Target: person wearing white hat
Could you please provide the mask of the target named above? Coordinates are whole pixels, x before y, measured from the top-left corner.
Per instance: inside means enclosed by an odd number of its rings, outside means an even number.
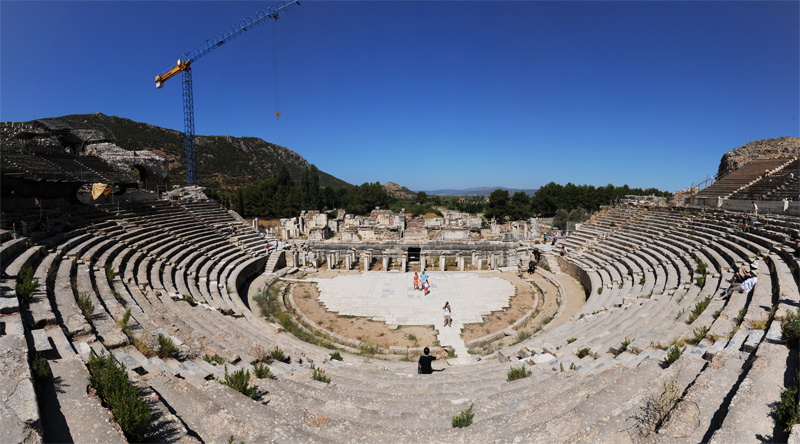
[[[448,301],[443,308],[444,314],[444,325],[445,327],[450,326],[452,326],[451,309],[451,308]]]
[[[732,278],[727,281],[733,283],[741,283],[747,280],[751,275],[752,271],[758,269],[758,263],[754,262],[750,264],[750,271],[745,269],[745,264],[741,265],[740,270],[737,270]]]
[[[721,294],[717,299],[728,299],[734,291],[738,291],[741,293],[749,293],[753,289],[756,284],[758,280],[758,270],[750,270],[750,277],[742,283],[733,285]]]

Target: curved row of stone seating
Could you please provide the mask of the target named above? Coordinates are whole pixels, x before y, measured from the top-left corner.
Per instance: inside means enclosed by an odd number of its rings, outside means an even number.
[[[696,196],[701,198],[714,197],[719,197],[726,198],[737,191],[753,184],[764,176],[769,175],[772,171],[781,169],[792,161],[792,159],[755,159],[740,167],[736,170],[718,179],[715,183],[700,191]]]
[[[681,425],[692,427],[684,439],[695,442],[771,435],[774,425],[741,426],[745,413],[760,415],[767,404],[781,396],[768,382],[778,373],[786,374],[787,347],[763,340],[741,328],[729,338],[705,339],[695,346],[689,346],[678,362],[666,370],[659,366],[665,351],[650,346],[685,334],[700,325],[718,326],[721,319],[745,307],[751,319],[758,319],[771,309],[770,270],[765,261],[760,264],[762,280],[751,295],[709,306],[691,326],[684,321],[696,300],[717,290],[731,259],[742,252],[714,237],[709,244],[704,236],[723,231],[708,221],[685,222],[680,228],[668,225],[677,215],[665,212],[646,221],[653,238],[644,253],[634,255],[629,244],[642,245],[641,231],[630,236],[607,236],[585,251],[585,262],[597,270],[604,263],[602,278],[630,281],[628,296],[639,294],[646,288],[626,275],[629,264],[644,268],[665,261],[664,287],[670,276],[668,261],[678,278],[679,290],[641,298],[623,298],[623,304],[550,328],[519,345],[500,351],[504,357],[525,347],[542,359],[547,351],[554,358],[531,365],[526,362],[501,362],[491,359],[430,375],[416,375],[416,363],[371,361],[345,354],[345,362],[321,362],[327,351],[285,336],[253,314],[238,319],[172,299],[165,287],[183,285],[199,301],[208,301],[198,278],[203,268],[211,270],[196,244],[185,244],[188,254],[158,239],[164,228],[142,231],[155,221],[116,221],[93,232],[76,236],[70,244],[43,257],[58,256],[58,272],[65,263],[61,283],[85,280],[74,270],[84,270],[106,315],[116,320],[123,308],[103,287],[103,281],[127,300],[139,332],[161,330],[191,348],[231,357],[238,353],[241,359],[228,368],[248,368],[252,344],[279,344],[296,357],[306,354],[333,379],[330,385],[311,380],[308,364],[271,364],[279,379],[255,382],[266,393],[259,404],[219,383],[203,379],[208,375],[224,376],[223,370],[200,359],[147,359],[129,344],[111,349],[117,358],[145,375],[131,375],[143,390],[156,396],[155,406],[175,418],[161,427],[173,431],[171,440],[225,441],[230,435],[245,441],[318,442],[367,439],[392,442],[420,440],[423,434],[454,442],[533,440],[556,442],[627,440],[632,417],[645,405],[647,396],[657,395],[662,383],[674,378],[683,396],[680,403],[703,405],[695,417],[668,421],[658,438],[673,438],[665,433]],[[63,406],[79,395],[82,405],[89,404],[82,364],[59,351],[57,360],[50,361],[55,373],[73,387],[84,387],[82,395],[72,389],[60,394]],[[98,409],[79,423],[72,412],[64,412],[72,440],[90,440],[123,441],[106,422],[90,433],[85,420],[102,417],[102,405]],[[73,336],[52,334],[50,339],[79,351],[105,346],[103,328],[92,316],[88,332]],[[452,430],[449,419],[475,402],[475,423],[465,430]],[[690,284],[686,272],[697,269],[697,260],[704,260],[713,271],[703,288]],[[532,377],[507,383],[507,369],[522,365],[533,371]],[[610,350],[627,338],[634,339],[628,350],[615,356]],[[103,266],[116,263],[117,276],[108,284]],[[590,347],[591,353],[579,360],[575,351]],[[166,291],[158,295],[159,278]],[[56,324],[64,325],[58,309]],[[745,365],[748,360],[769,365]],[[761,390],[751,394],[741,386]],[[675,320],[682,307],[687,312]],[[688,252],[678,259],[681,247]]]
[[[796,199],[800,193],[796,185],[800,175],[800,159],[796,159],[778,171],[767,175],[753,184],[736,192],[730,196],[730,199],[749,200],[782,200],[783,191],[787,191],[792,200]]]
[[[778,271],[788,266],[781,256],[771,253],[764,260],[758,259],[761,272],[759,283],[751,294],[734,294],[728,302],[712,300],[704,312],[687,328],[685,321],[694,302],[713,295],[736,266],[749,262],[775,245],[773,241],[759,243],[731,232],[727,226],[716,225],[703,220],[683,221],[668,213],[657,216],[655,225],[637,220],[637,231],[651,227],[668,227],[677,234],[664,235],[655,229],[650,250],[660,246],[666,250],[670,242],[694,254],[682,257],[687,269],[696,270],[697,261],[701,260],[713,267],[703,288],[693,285],[668,297],[663,296],[640,300],[628,305],[587,315],[585,308],[574,326],[564,325],[527,342],[529,350],[536,352],[546,351],[561,359],[575,360],[577,349],[590,348],[598,361],[612,360],[606,350],[618,351],[622,339],[632,340],[627,349],[642,353],[652,345],[664,347],[693,331],[695,327],[710,326],[706,335],[690,353],[702,356],[709,360],[720,354],[725,356],[721,363],[722,369],[696,375],[698,381],[703,381],[702,396],[690,391],[684,401],[703,399],[705,404],[720,407],[739,378],[752,378],[755,384],[766,384],[765,380],[775,378],[773,382],[783,383],[783,376],[794,370],[783,361],[781,368],[755,372],[745,366],[740,349],[750,352],[763,338],[763,332],[745,330],[737,326],[767,320],[772,304],[773,282],[780,288],[779,306],[798,306],[796,282],[788,270]],[[745,432],[752,437],[754,428],[741,427],[741,419],[755,403],[765,419],[770,417],[768,403],[759,403],[743,392],[736,394],[726,407],[730,419],[717,432],[728,439],[738,433]],[[788,356],[788,348],[769,342],[763,356],[756,357],[776,363]],[[715,405],[705,397],[715,373],[723,373],[730,385],[723,389],[717,389]],[[770,386],[768,390],[773,401],[780,399],[780,387]],[[759,419],[762,430],[771,431],[774,425]],[[777,321],[768,336],[779,338]],[[694,441],[707,441],[712,435],[697,435]],[[593,266],[603,265],[596,259],[610,256],[586,255],[595,259]],[[603,243],[599,242],[592,245],[595,250]],[[595,295],[592,291],[587,307]],[[711,415],[706,415],[710,425]],[[582,335],[574,333],[577,328]],[[633,237],[628,233],[623,238]]]

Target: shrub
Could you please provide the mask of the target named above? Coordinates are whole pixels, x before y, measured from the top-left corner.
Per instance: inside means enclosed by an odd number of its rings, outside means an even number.
[[[272,357],[268,351],[260,344],[256,344],[252,349],[252,353],[255,360],[255,362],[261,362],[269,364],[273,361]]]
[[[601,295],[603,291],[603,287],[598,287],[597,292],[598,295]]]
[[[688,319],[688,323],[692,324],[707,307],[711,301],[712,297],[713,296],[709,295],[704,298],[696,303],[695,306]]]
[[[703,288],[705,285],[706,280],[705,276],[701,276],[696,278],[696,284],[698,287]]]
[[[250,375],[249,371],[242,369],[236,371],[232,374],[228,374],[227,365],[225,367],[225,372],[224,381],[218,381],[223,384],[253,399],[256,397],[256,393],[257,387],[249,385],[250,379]]]
[[[467,427],[472,424],[474,415],[472,411],[474,403],[470,405],[470,407],[452,418],[451,424],[453,428],[462,428]]]
[[[685,313],[685,308],[679,310],[676,315],[675,318],[676,321],[680,319]]]
[[[132,339],[132,333],[129,326],[127,325],[131,317],[131,310],[129,307],[121,319],[117,321],[118,324],[121,328],[124,334],[130,339]]]
[[[270,368],[262,363],[258,363],[253,367],[254,371],[254,376],[259,379],[275,379],[275,376],[271,372]]]
[[[577,354],[578,358],[583,358],[590,354],[590,348],[586,347],[579,350]]]
[[[366,344],[361,344],[360,349],[361,355],[370,356],[374,354],[374,349],[372,345]]]
[[[617,356],[621,354],[626,351],[632,340],[626,337],[621,343],[619,348],[618,349],[613,355]]]
[[[676,361],[680,358],[682,354],[685,350],[685,348],[679,348],[678,345],[673,345],[667,352],[665,359],[662,364],[662,368],[668,368]]]
[[[748,309],[743,307],[739,312],[736,321],[737,321],[735,325],[740,326],[744,319],[746,315],[747,310]]]
[[[532,337],[532,333],[528,331],[519,331],[516,338],[515,343],[519,343],[524,341]]]
[[[702,326],[700,327],[696,327],[693,331],[693,337],[686,341],[692,344],[692,345],[696,345],[703,340],[708,332],[709,328],[706,326]]]
[[[680,398],[681,390],[677,385],[675,379],[671,378],[669,382],[664,382],[662,391],[658,394],[654,394],[647,397],[644,404],[641,408],[639,413],[631,418],[635,421],[632,432],[641,437],[645,437],[653,433],[657,432],[667,419],[670,413]],[[645,441],[640,439],[634,439],[634,442]]]
[[[159,347],[158,354],[159,358],[164,359],[170,357],[176,353],[177,349],[172,339],[159,333],[157,341],[158,340]]]
[[[799,423],[798,400],[798,385],[792,385],[782,391],[780,401],[774,403],[772,407],[773,413],[777,421],[785,426],[783,431],[789,432],[795,424]]]
[[[214,363],[221,365],[225,362],[225,358],[222,357],[217,354],[215,354],[212,356],[205,354],[203,358],[206,362],[213,364]]]
[[[114,297],[117,301],[120,304],[124,307],[127,306],[127,302],[118,291],[112,290],[111,292]]]
[[[521,367],[517,368],[512,367],[508,370],[507,375],[507,379],[509,382],[512,381],[528,377],[532,375],[531,371],[525,368],[524,363]]]
[[[129,381],[124,365],[118,363],[112,355],[103,353],[99,356],[91,349],[88,365],[87,365],[90,375],[89,382],[103,401],[109,406],[112,413],[117,422],[130,441],[139,442],[150,432],[150,412],[148,406],[141,397],[137,388]]]
[[[35,379],[40,382],[44,382],[49,381],[53,377],[51,369],[47,360],[42,356],[38,353],[36,353],[33,358],[31,364],[31,368]]]
[[[197,305],[197,303],[193,297],[189,295],[185,294],[183,295],[181,300],[182,300],[186,302],[191,306],[193,307]]]
[[[452,359],[456,357],[456,354],[454,350],[449,348],[447,349],[446,350],[448,359]]]
[[[788,311],[785,318],[781,321],[781,331],[785,339],[790,347],[797,347],[800,336],[800,308],[796,312]]]
[[[283,350],[276,346],[273,350],[271,350],[270,354],[272,358],[278,361],[283,361],[285,357],[285,354]]]
[[[639,283],[640,286],[643,286],[645,284],[646,280],[646,278],[645,277],[641,277]]]
[[[697,273],[703,276],[707,275],[707,270],[708,264],[701,260],[698,260],[696,269]]]
[[[410,333],[408,334],[407,334],[406,338],[410,341],[416,342],[417,340],[416,334]]]
[[[106,263],[104,267],[106,277],[109,284],[110,285],[111,285],[116,276],[116,274],[111,263]]]
[[[17,277],[16,292],[20,302],[24,304],[30,303],[33,293],[38,285],[38,280],[33,280],[33,268],[27,265],[22,267]]]
[[[567,340],[567,344],[570,344],[578,340],[576,339],[578,338],[573,337],[568,339]]]
[[[339,351],[335,351],[330,354],[331,358],[331,360],[335,360],[342,361],[343,359]]]
[[[312,379],[316,381],[319,381],[325,383],[330,383],[330,377],[328,377],[322,369],[318,368],[313,364],[311,365],[312,373]]]
[[[627,275],[631,276],[633,275],[633,271],[632,268],[628,267],[627,268]]]
[[[91,317],[94,311],[94,307],[91,298],[88,294],[83,294],[79,296],[77,302],[78,306],[83,314],[87,319]]]

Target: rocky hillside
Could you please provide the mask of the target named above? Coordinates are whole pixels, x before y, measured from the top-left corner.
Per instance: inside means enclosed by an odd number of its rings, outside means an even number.
[[[718,171],[718,177],[721,177],[737,169],[751,160],[758,159],[765,159],[794,158],[800,156],[800,138],[792,137],[780,137],[782,138],[766,139],[753,141],[724,154],[721,160]]]
[[[197,135],[196,140],[196,153],[199,185],[227,190],[253,185],[276,175],[282,165],[286,166],[294,179],[298,180],[302,169],[310,165],[301,155],[285,147],[279,146],[254,137],[210,136]],[[95,113],[96,114],[70,115],[52,118],[65,123],[78,133],[93,134],[91,142],[109,141],[127,150],[149,150],[168,158],[172,184],[185,184],[185,169],[183,133],[124,118]],[[327,173],[320,171],[320,185],[339,187],[351,185]]]
[[[395,198],[411,198],[415,197],[417,193],[416,193],[404,186],[401,186],[395,183],[388,181],[383,186],[390,195]]]

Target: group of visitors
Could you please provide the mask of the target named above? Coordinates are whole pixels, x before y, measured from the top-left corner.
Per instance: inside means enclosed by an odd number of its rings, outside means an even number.
[[[565,238],[569,236],[569,230],[560,230],[554,229],[548,234],[547,232],[543,233],[543,241],[546,245],[549,236],[551,241],[551,245],[555,245],[560,236],[560,238]]]
[[[415,271],[413,281],[414,291],[421,290],[423,291],[424,295],[428,295],[430,292],[430,285],[426,271],[423,271],[421,275],[416,272]]]
[[[755,220],[754,216],[749,214],[746,210],[742,216],[742,219],[739,225],[739,229],[745,232],[752,232],[754,228]],[[755,212],[752,214],[756,214]]]
[[[743,264],[738,271],[737,270],[732,278],[728,280],[732,285],[727,290],[723,290],[721,294],[717,298],[718,300],[725,299],[729,299],[732,294],[737,291],[740,293],[749,293],[755,286],[758,280],[758,264],[754,261],[750,266],[748,271]]]

